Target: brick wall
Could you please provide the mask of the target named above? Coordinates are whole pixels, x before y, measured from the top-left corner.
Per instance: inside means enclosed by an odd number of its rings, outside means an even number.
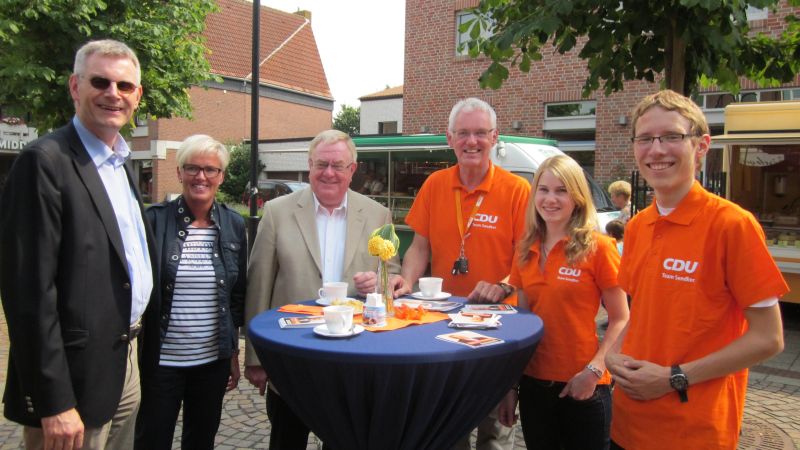
[[[250,137],[251,100],[249,94],[218,89],[205,89],[193,87],[190,92],[193,108],[193,120],[179,118],[159,121],[157,138],[151,132],[151,138],[162,140],[174,140],[179,141],[190,135],[200,133],[207,134],[223,142],[237,142]],[[259,139],[291,138],[313,136],[325,129],[330,128],[332,121],[332,111],[271,99],[261,98],[259,104]]]
[[[498,113],[498,128],[502,134],[543,135],[544,103],[581,100],[581,90],[587,75],[584,62],[577,57],[577,50],[561,55],[550,46],[543,48],[544,60],[532,64],[530,72],[526,74],[512,68],[509,77],[500,90],[481,90],[477,79],[490,62],[487,58],[474,59],[456,55],[456,14],[460,10],[478,3],[471,0],[419,0],[406,3],[406,22],[403,127],[405,135],[419,133],[424,125],[433,133],[445,133],[449,110],[455,102],[473,95],[489,102]],[[626,83],[625,91],[606,97],[598,91],[591,98],[597,100],[596,132],[595,177],[600,183],[607,183],[621,176],[627,177],[634,166],[629,139],[631,131],[630,112],[640,98],[658,89],[658,85],[644,82]],[[759,30],[773,32],[782,26],[781,18],[771,15],[768,19],[756,23]],[[523,127],[518,131],[511,129],[511,121],[520,120]],[[624,126],[617,123],[620,115],[625,115],[629,122]],[[783,16],[790,10],[784,2],[779,17]],[[800,85],[799,78],[792,85]]]
[[[154,159],[152,168],[153,176],[153,181],[152,185],[153,189],[151,196],[154,203],[163,201],[168,193],[182,193],[182,187],[178,180],[176,169],[177,167],[176,157],[177,149],[168,149],[166,153],[166,159]]]

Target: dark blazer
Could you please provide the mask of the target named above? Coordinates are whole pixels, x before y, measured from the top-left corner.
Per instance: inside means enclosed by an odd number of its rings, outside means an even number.
[[[13,165],[0,201],[0,292],[9,330],[10,344],[9,366],[4,397],[4,414],[8,419],[28,426],[40,426],[40,419],[76,407],[86,427],[98,427],[111,419],[118,406],[125,376],[131,305],[131,288],[121,235],[110,200],[95,166],[71,123],[29,144],[20,154]],[[145,219],[151,262],[155,268],[152,234]],[[142,205],[135,183],[131,183],[132,189]]]
[[[216,244],[215,255],[220,255],[212,260],[216,277],[219,308],[219,359],[229,359],[238,347],[238,328],[244,324],[244,305],[247,282],[247,244],[244,220],[240,214],[224,205],[214,202],[211,211],[212,220],[218,225],[219,231]],[[159,282],[153,287],[160,291],[160,301],[159,326],[148,326],[144,334],[144,340],[148,342],[147,349],[142,356],[142,382],[147,384],[149,374],[158,367],[159,362],[161,343],[166,334],[171,314],[174,286],[184,242],[187,235],[187,227],[195,219],[181,196],[175,200],[154,205],[147,209],[146,216],[154,233],[159,263],[157,270]]]

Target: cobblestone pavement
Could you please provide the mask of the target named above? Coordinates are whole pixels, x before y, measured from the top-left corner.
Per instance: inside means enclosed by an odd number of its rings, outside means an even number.
[[[797,449],[800,444],[800,305],[784,305],[785,336],[786,348],[783,353],[751,369],[742,436],[739,449]],[[216,441],[216,448],[220,450],[249,449],[267,449],[270,429],[265,410],[265,399],[243,379],[238,388],[226,395],[221,422]],[[0,417],[0,449],[21,449],[21,427]],[[4,388],[8,354],[8,337],[4,314],[0,313],[0,387]],[[526,449],[518,424],[515,435],[515,449]],[[307,450],[315,450],[323,448],[312,434]],[[173,448],[180,448],[179,437],[174,440]],[[180,419],[175,435],[180,436]]]

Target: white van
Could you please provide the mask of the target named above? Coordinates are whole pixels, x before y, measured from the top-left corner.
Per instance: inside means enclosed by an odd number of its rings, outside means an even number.
[[[358,151],[358,170],[350,187],[367,195],[386,206],[392,211],[393,219],[401,239],[401,257],[414,234],[405,224],[404,219],[422,183],[432,172],[454,165],[457,161],[454,153],[447,143],[446,135],[432,135],[353,137]],[[491,156],[493,163],[532,182],[534,174],[542,162],[550,156],[565,154],[556,147],[557,141],[548,139],[500,135],[497,145],[492,150]],[[586,173],[598,215],[599,230],[604,231],[606,223],[619,217],[619,211],[614,208],[607,193]]]

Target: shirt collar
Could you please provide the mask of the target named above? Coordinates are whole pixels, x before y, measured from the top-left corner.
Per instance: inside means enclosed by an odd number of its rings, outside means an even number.
[[[121,166],[130,156],[130,150],[126,142],[118,132],[113,148],[109,147],[83,125],[76,114],[73,118],[73,123],[80,138],[90,157],[96,166],[99,167],[107,161],[117,167]]]
[[[491,190],[495,173],[496,168],[493,163],[489,160],[489,168],[486,174],[481,182],[473,191],[478,191],[482,192],[487,193]],[[458,165],[453,166],[454,187],[468,192],[467,187],[462,184],[459,174],[459,169]]]
[[[184,199],[181,195],[177,200],[176,216],[179,231],[179,235],[181,238],[185,238],[185,230],[195,219],[190,209],[186,204]],[[219,214],[216,200],[212,204],[210,214],[210,219],[212,223],[212,227],[216,227],[219,222],[218,219]],[[180,233],[180,231],[184,231],[184,233]]]
[[[682,199],[671,213],[665,216],[660,216],[656,202],[654,198],[652,207],[643,211],[646,223],[654,223],[660,218],[679,225],[688,225],[701,213],[703,205],[707,202],[708,197],[708,193],[696,179],[686,196]]]
[[[346,192],[341,204],[336,208],[335,207],[331,215],[337,211],[341,210],[342,212],[346,212],[347,208],[347,200],[348,196]],[[318,213],[322,210],[328,211],[322,206],[317,198],[315,193],[312,190],[312,197],[314,201],[315,208],[315,212]]]

